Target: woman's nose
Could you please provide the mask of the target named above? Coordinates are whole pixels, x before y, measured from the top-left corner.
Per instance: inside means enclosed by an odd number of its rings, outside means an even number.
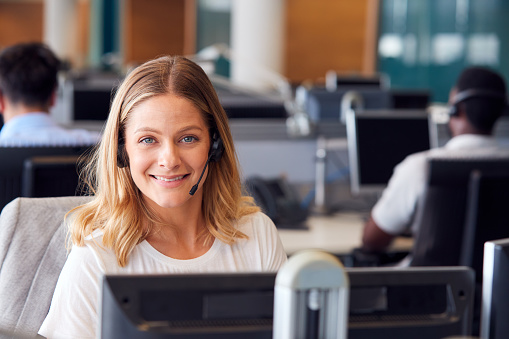
[[[163,167],[168,169],[172,169],[179,166],[181,162],[178,147],[173,144],[162,145],[160,152],[159,151],[158,163],[160,167]]]

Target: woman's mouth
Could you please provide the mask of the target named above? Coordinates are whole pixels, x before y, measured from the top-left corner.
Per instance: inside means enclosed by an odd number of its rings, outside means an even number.
[[[167,182],[172,182],[177,181],[183,179],[183,178],[188,175],[184,175],[172,178],[167,178],[155,175],[152,176],[155,178],[155,179]]]

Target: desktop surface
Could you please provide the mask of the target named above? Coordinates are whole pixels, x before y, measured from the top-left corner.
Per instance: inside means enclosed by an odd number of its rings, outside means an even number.
[[[278,229],[279,234],[287,254],[291,255],[301,250],[308,249],[320,249],[336,255],[349,254],[356,248],[361,246],[362,235],[366,218],[366,214],[357,212],[340,212],[330,215],[313,215],[309,216],[305,223],[307,229]],[[412,247],[413,243],[413,239],[405,237],[397,237],[394,241],[389,250],[398,251],[409,251]]]

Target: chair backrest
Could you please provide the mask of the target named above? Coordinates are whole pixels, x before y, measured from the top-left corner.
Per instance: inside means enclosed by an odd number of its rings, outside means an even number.
[[[494,170],[492,171],[481,171],[477,170],[472,172],[470,179],[464,235],[462,245],[462,251],[460,257],[460,265],[472,267],[476,272],[478,282],[481,281],[483,269],[483,262],[484,242],[505,238],[509,238],[509,171]]]
[[[428,178],[425,191],[419,203],[416,219],[418,231],[416,235],[412,252],[412,266],[450,266],[459,265],[462,250],[467,209],[467,205],[471,173],[475,170],[482,172],[495,170],[509,172],[509,157],[484,158],[428,158]]]
[[[80,155],[84,154],[89,150],[91,146],[56,146],[54,147],[0,147],[0,210],[11,201],[16,198],[22,196],[22,177],[24,162],[25,160],[36,156],[57,155]]]
[[[67,251],[65,246],[66,228],[63,223],[65,214],[73,208],[89,201],[91,197],[61,197],[57,198],[17,198],[5,207],[0,215],[0,330],[6,332],[12,332],[18,335],[27,335],[34,336],[39,329],[49,309],[54,289],[62,267],[66,259]]]

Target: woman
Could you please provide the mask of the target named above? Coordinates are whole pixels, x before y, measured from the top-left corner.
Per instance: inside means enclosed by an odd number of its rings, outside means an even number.
[[[49,312],[40,330],[40,334],[49,338],[94,337],[98,322],[97,308],[101,287],[101,277],[105,274],[130,274],[275,271],[286,261],[286,255],[273,223],[253,203],[252,199],[242,195],[237,160],[226,115],[207,76],[198,65],[182,57],[162,57],[143,64],[129,74],[117,91],[100,144],[86,170],[95,196],[91,202],[72,211],[70,222],[70,236],[73,246],[59,278]]]

